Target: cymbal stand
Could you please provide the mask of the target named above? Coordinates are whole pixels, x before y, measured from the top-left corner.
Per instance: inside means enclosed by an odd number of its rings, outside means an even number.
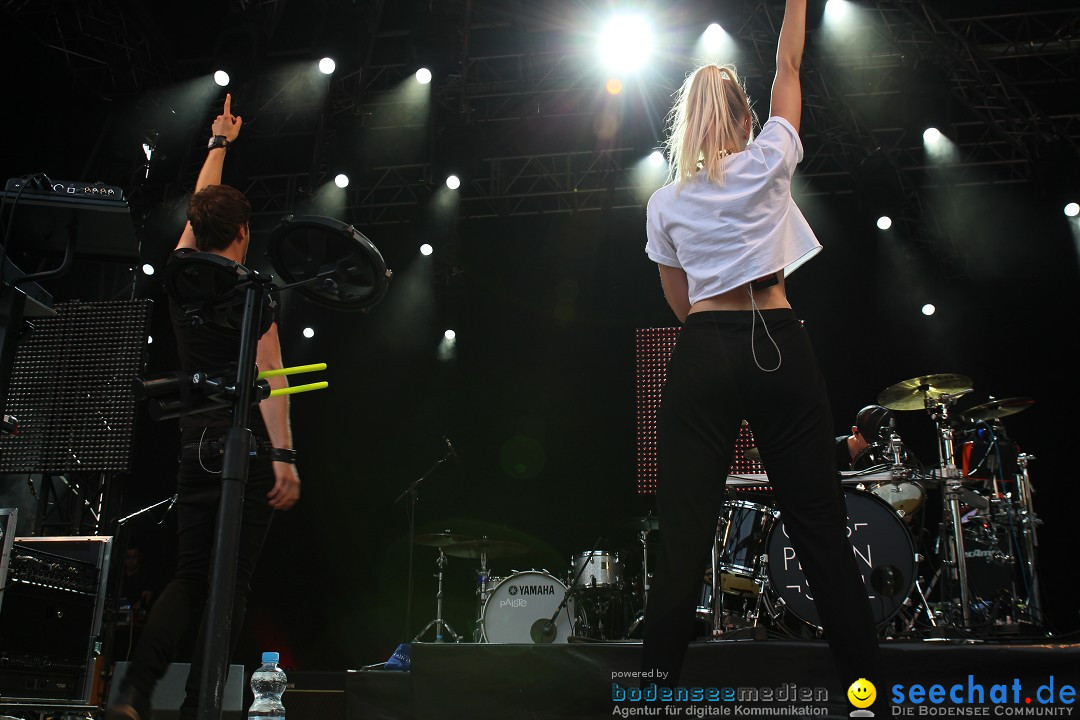
[[[1042,612],[1036,564],[1036,556],[1038,544],[1036,529],[1040,521],[1034,510],[1032,499],[1033,492],[1028,467],[1030,462],[1036,459],[1032,454],[1020,453],[1017,457],[1019,472],[1017,476],[1017,498],[1020,509],[1020,520],[1025,569],[1029,579],[1027,604],[1033,612],[1033,620],[1040,625],[1045,624]]]
[[[460,638],[449,624],[442,618],[443,604],[443,569],[448,561],[442,549],[438,548],[438,557],[436,561],[436,572],[434,576],[437,580],[436,607],[436,617],[431,621],[413,638],[412,642],[419,642],[429,629],[435,628],[435,643],[445,643],[444,630],[453,638],[453,642],[460,642]]]
[[[963,539],[959,498],[963,487],[955,460],[952,428],[949,422],[949,407],[957,396],[942,394],[933,401],[928,394],[926,398],[926,409],[935,423],[939,440],[939,454],[940,458],[939,477],[943,482],[943,498],[946,504],[944,520],[952,540],[945,545],[945,564],[950,566],[949,579],[959,584],[959,599],[964,627],[970,627],[971,622],[969,588]]]

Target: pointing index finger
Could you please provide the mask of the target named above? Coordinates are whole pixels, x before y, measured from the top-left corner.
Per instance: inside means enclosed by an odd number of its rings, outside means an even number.
[[[230,113],[231,98],[231,94],[227,93],[226,97],[224,102],[223,115],[228,116],[232,113]]]

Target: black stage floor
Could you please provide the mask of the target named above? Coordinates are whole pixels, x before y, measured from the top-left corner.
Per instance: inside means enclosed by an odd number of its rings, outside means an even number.
[[[613,699],[627,688],[636,688],[639,681],[622,674],[638,670],[640,644],[578,643],[554,645],[414,643],[410,672],[372,671],[350,672],[345,679],[347,720],[548,719],[568,720],[619,717],[848,717],[853,708],[841,693],[833,690],[832,663],[825,643],[810,641],[747,640],[702,643],[691,646],[682,683],[685,687],[714,688],[722,699],[711,702],[682,702],[665,709],[653,703]],[[889,641],[882,645],[889,688],[878,688],[878,693],[904,693],[905,702],[892,708],[893,717],[1017,717],[1073,717],[1080,676],[1080,644],[974,642],[952,641]],[[819,693],[822,688],[830,694],[830,702],[789,700],[802,692]]]

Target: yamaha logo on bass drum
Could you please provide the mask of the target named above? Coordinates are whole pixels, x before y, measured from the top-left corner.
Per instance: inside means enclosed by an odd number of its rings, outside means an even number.
[[[507,588],[508,594],[512,596],[547,595],[554,595],[556,594],[554,585],[548,584],[543,585],[512,585]]]

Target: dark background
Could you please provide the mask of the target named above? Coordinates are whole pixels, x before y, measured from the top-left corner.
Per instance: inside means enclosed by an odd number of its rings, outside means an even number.
[[[594,544],[636,559],[635,536],[622,521],[652,509],[651,497],[636,494],[634,329],[675,324],[644,250],[644,207],[613,202],[578,212],[479,214],[466,205],[456,224],[429,199],[412,197],[397,222],[371,222],[362,200],[336,213],[372,238],[396,274],[390,294],[370,315],[327,311],[294,294],[285,298],[281,337],[287,364],[327,361],[330,390],[294,399],[293,424],[304,498],[293,511],[278,514],[256,576],[237,658],[250,664],[264,648],[279,650],[287,666],[307,670],[354,668],[384,660],[403,637],[408,559],[406,512],[393,498],[444,454],[443,436],[452,438],[461,463],[441,468],[422,485],[416,515],[418,533],[444,530],[523,542],[529,553],[493,562],[495,574],[540,567],[563,579],[571,556]],[[1010,436],[1033,455],[1045,604],[1055,632],[1073,631],[1080,623],[1071,571],[1076,484],[1077,225],[1061,213],[1063,183],[1076,182],[1077,164],[1040,144],[1025,181],[1002,181],[998,168],[964,165],[955,182],[909,162],[916,131],[894,127],[892,151],[921,207],[884,234],[868,221],[865,187],[854,174],[808,177],[796,197],[827,250],[788,282],[789,299],[809,328],[831,391],[837,434],[847,431],[857,410],[894,382],[925,373],[963,373],[975,381],[965,407],[994,397],[1029,396],[1036,405],[1006,422]],[[129,80],[147,67],[86,68],[59,50],[39,19],[5,8],[0,43],[9,59],[0,177],[44,171],[56,179],[101,180],[127,189],[145,261],[161,265],[181,232],[185,194],[193,186],[209,124],[225,94],[205,78],[225,57],[251,59],[229,87],[247,124],[226,162],[225,181],[250,192],[250,178],[311,168],[307,191],[257,205],[252,263],[260,266],[266,232],[289,210],[318,207],[314,191],[343,167],[364,178],[373,160],[427,163],[429,193],[437,196],[448,147],[463,159],[489,156],[496,141],[523,151],[533,142],[565,149],[598,148],[596,108],[612,101],[597,84],[586,111],[530,124],[484,124],[435,104],[429,124],[391,136],[374,113],[339,113],[329,101],[313,114],[337,125],[331,143],[303,131],[270,130],[263,73],[337,49],[339,75],[371,59],[410,68],[442,47],[430,32],[461,9],[459,3],[390,3],[378,20],[386,36],[365,44],[377,2],[269,3],[284,13],[272,32],[252,32],[251,8],[194,3],[155,8],[119,2],[114,11],[153,44],[163,77]],[[175,423],[153,423],[143,416],[134,472],[121,478],[123,500],[112,519],[172,494],[177,438]],[[58,299],[125,294],[126,283],[157,302],[148,369],[167,370],[176,364],[159,277],[132,273],[106,280],[100,267],[80,263],[67,279],[49,285]],[[690,63],[669,47],[639,95],[626,94],[621,128],[644,154],[659,142],[670,91]],[[571,50],[581,34],[566,5],[478,3],[516,43],[567,27]],[[1077,88],[1058,76],[1032,81],[1026,68],[1003,63],[999,69],[1036,96],[1042,110],[1076,136]],[[452,558],[446,573],[447,618],[459,633],[470,636],[476,611],[472,561]],[[411,636],[434,615],[434,550],[417,546]],[[152,515],[131,528],[151,559],[164,568],[171,562],[171,519],[157,526]],[[922,459],[933,460],[932,425],[923,412],[900,413],[899,431]],[[809,110],[802,130],[808,157],[831,153],[831,139]],[[694,27],[708,12],[693,2],[667,7],[669,25]],[[765,116],[769,78],[749,59],[749,90]],[[139,144],[152,129],[161,152],[146,181]],[[883,98],[883,113],[912,106],[912,85]],[[439,345],[446,327],[458,332],[454,357],[440,360]],[[978,4],[981,14],[1012,12],[1008,3]],[[1068,42],[1076,32],[1075,11],[1056,39]],[[425,239],[437,247],[431,259],[416,253]],[[198,86],[177,105],[172,89]],[[74,3],[69,12],[100,10],[96,3]],[[957,130],[984,119],[956,115]],[[1057,11],[1058,3],[1031,3],[1033,11]],[[462,203],[477,193],[466,174]],[[939,308],[932,317],[919,313],[925,301]],[[452,49],[441,60],[453,73]]]

